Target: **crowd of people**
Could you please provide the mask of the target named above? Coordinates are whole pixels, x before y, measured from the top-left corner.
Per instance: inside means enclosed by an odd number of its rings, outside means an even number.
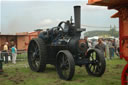
[[[100,50],[104,53],[106,59],[113,59],[116,53],[117,56],[119,56],[119,40],[113,39],[107,39],[99,38],[98,40],[94,39],[92,40],[88,40],[88,44],[89,48],[96,48]],[[84,39],[87,41],[87,38],[86,35]]]
[[[7,64],[9,59],[9,55],[10,56],[13,64],[16,64],[16,60],[17,52],[16,45],[15,44],[11,45],[11,47],[8,46],[8,42],[5,42],[4,47],[3,45],[3,49],[4,50],[0,51],[0,54],[3,61],[4,59],[5,64]]]

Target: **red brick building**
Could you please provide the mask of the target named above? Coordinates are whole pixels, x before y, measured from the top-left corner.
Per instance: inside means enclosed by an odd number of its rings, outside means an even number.
[[[3,50],[3,47],[6,41],[7,42],[9,43],[9,48],[13,42],[16,46],[18,50],[27,50],[28,44],[31,39],[34,38],[38,37],[38,34],[41,32],[38,31],[36,32],[29,32],[31,33],[26,32],[20,33],[16,33],[16,35],[10,35],[0,34],[0,51]]]

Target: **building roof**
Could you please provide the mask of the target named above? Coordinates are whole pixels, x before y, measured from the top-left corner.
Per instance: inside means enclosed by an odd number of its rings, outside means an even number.
[[[117,9],[118,9],[123,6],[123,7],[126,6],[128,7],[128,0],[88,0],[88,4],[91,5],[95,5],[104,6],[108,6],[109,9],[114,9],[112,8]]]
[[[20,35],[8,34],[0,34],[0,36],[27,36],[25,35]]]
[[[0,34],[0,36],[22,36],[33,35],[37,35],[41,32],[39,31],[36,31],[32,32],[24,32],[13,34]]]
[[[0,34],[0,36],[15,36],[17,35],[7,34]]]
[[[17,33],[15,34],[21,36],[19,35],[23,36],[22,35],[24,36],[30,34],[27,32],[20,32],[22,33]]]
[[[109,8],[107,9],[115,9],[119,10],[120,8],[127,7],[128,9],[128,0],[88,0],[88,5],[93,5],[106,6]],[[111,18],[115,18],[120,16],[120,12],[119,12],[115,13],[115,14],[111,16]]]
[[[118,12],[114,14],[110,17],[112,18],[116,18],[120,16],[120,13]]]

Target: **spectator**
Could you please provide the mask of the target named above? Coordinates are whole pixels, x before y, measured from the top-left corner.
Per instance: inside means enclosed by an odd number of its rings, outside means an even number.
[[[105,44],[107,44],[105,39],[102,40],[102,41],[105,46],[107,45]]]
[[[105,57],[109,58],[109,40],[106,40],[106,54],[107,56]]]
[[[92,48],[92,41],[90,40],[89,39],[88,44],[89,48]]]
[[[94,49],[97,44],[97,40],[93,40],[92,45],[92,46]]]
[[[109,53],[110,59],[114,58],[114,50],[113,41],[111,39],[109,42]]]
[[[12,63],[15,64],[16,64],[16,60],[17,52],[16,46],[12,46],[11,50],[12,52]]]
[[[116,55],[119,56],[119,52],[120,54],[119,49],[119,40],[117,40],[116,43],[117,48],[116,51]]]
[[[2,58],[4,55],[5,57],[5,64],[9,63],[8,62],[8,42],[5,42],[5,44],[2,52],[3,52]]]
[[[89,48],[88,37],[86,35],[84,38],[86,46],[88,47],[86,48]]]
[[[113,38],[112,45],[114,47],[114,51],[116,54],[117,45],[116,47],[117,43],[116,45],[116,40],[114,39]]]
[[[100,50],[104,53],[105,53],[105,59],[106,57],[106,47],[102,41],[102,39],[100,37],[98,40],[98,44],[94,47]]]

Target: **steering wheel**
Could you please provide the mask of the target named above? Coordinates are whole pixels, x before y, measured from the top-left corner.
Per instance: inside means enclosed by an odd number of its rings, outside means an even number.
[[[62,24],[66,24],[67,23],[63,21],[59,23],[57,27],[58,27],[58,30],[62,30],[63,33],[64,27],[63,29]]]

